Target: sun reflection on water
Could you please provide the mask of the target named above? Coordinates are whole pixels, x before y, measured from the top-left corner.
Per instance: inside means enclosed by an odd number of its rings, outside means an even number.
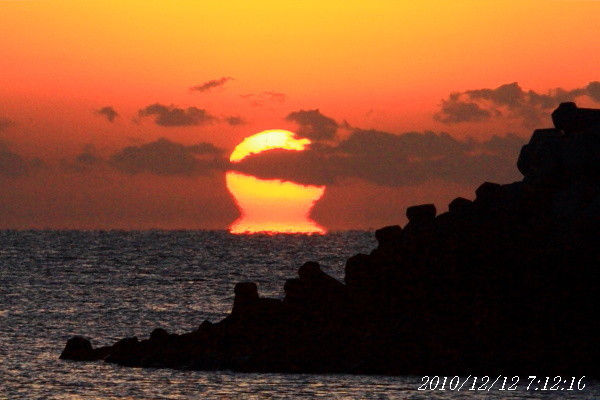
[[[280,180],[265,180],[235,172],[229,171],[226,175],[227,188],[235,198],[242,215],[230,227],[230,232],[235,234],[250,233],[305,233],[323,234],[327,231],[308,216],[314,204],[323,196],[325,190],[325,186],[307,186]]]

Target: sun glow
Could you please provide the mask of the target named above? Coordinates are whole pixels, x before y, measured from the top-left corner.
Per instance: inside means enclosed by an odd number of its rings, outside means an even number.
[[[309,217],[310,212],[315,203],[324,195],[325,186],[302,185],[292,182],[273,179],[259,179],[255,177],[232,171],[228,171],[226,175],[226,184],[229,191],[233,195],[242,215],[229,228],[230,232],[235,234],[254,233],[285,233],[323,234],[327,231]],[[303,151],[310,143],[310,139],[298,139],[293,132],[282,130],[268,130],[246,138],[235,148],[230,157],[231,162],[239,162],[248,156],[272,149],[282,149],[298,151]]]
[[[267,130],[246,138],[235,148],[230,157],[230,162],[239,162],[249,155],[256,154],[264,151],[274,149],[282,149],[300,151],[304,150],[311,142],[309,139],[298,139],[293,132],[285,130]]]

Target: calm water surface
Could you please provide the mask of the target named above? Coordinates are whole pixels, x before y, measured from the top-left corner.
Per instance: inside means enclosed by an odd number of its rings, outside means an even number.
[[[284,280],[296,276],[297,268],[307,260],[320,261],[325,271],[342,280],[345,259],[358,252],[369,252],[376,245],[371,232],[332,233],[322,236],[287,235],[265,236],[237,236],[222,232],[195,231],[97,232],[60,231],[0,231],[0,399],[436,399],[600,399],[599,382],[587,381],[583,392],[498,392],[417,392],[422,378],[414,376],[394,377],[337,375],[250,374],[125,368],[100,362],[76,363],[57,359],[67,339],[74,335],[90,337],[94,346],[107,345],[126,336],[146,338],[155,326],[179,333],[193,330],[204,320],[218,321],[231,310],[234,283],[247,280],[257,282],[261,296],[281,297]]]

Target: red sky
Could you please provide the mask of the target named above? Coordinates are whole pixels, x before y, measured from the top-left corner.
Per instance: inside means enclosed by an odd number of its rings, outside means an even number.
[[[194,1],[0,1],[0,228],[145,229],[149,228],[224,229],[239,215],[225,184],[226,157],[243,138],[267,129],[289,129],[313,139],[328,150],[312,152],[314,157],[329,156],[327,163],[292,160],[286,154],[259,158],[246,167],[265,176],[293,177],[315,184],[327,183],[326,193],[313,210],[313,219],[329,229],[372,228],[405,221],[404,209],[412,204],[435,202],[441,212],[455,196],[473,197],[474,190],[484,179],[505,182],[521,178],[515,166],[518,150],[536,127],[550,127],[549,113],[561,101],[576,100],[579,105],[600,107],[600,34],[600,2],[547,0],[451,1],[232,1],[207,3]]]

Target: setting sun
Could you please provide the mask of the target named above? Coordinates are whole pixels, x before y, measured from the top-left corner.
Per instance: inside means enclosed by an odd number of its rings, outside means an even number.
[[[324,186],[303,185],[292,182],[275,179],[268,180],[262,179],[232,171],[226,173],[226,183],[228,189],[235,199],[242,216],[232,224],[229,229],[233,234],[252,233],[311,233],[323,234],[327,231],[308,216],[315,203],[323,196],[325,190]],[[230,157],[230,161],[239,162],[248,156],[272,149],[283,149],[297,151],[303,151],[312,142],[308,139],[298,139],[293,132],[282,130],[267,130],[246,138],[235,148]]]
[[[310,144],[310,140],[305,138],[300,139],[296,138],[294,133],[286,130],[267,130],[246,138],[235,148],[230,157],[230,162],[239,162],[251,154],[257,154],[264,151],[274,149],[282,149],[298,151],[302,151]]]

